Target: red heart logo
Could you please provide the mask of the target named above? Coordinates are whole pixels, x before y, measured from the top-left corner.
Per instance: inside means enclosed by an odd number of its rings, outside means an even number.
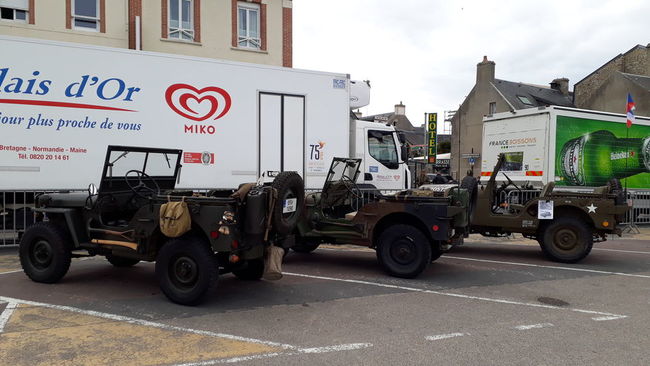
[[[394,179],[397,180],[398,180],[402,177],[399,175],[394,175]]]
[[[202,121],[210,118],[215,115],[214,120],[221,118],[229,111],[231,104],[231,97],[225,90],[217,87],[207,87],[200,90],[190,85],[178,83],[168,87],[165,94],[166,101],[170,108],[180,115],[186,118],[197,121]]]

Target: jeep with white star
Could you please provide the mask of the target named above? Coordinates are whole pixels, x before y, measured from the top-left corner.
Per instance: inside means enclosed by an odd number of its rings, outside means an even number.
[[[590,252],[594,242],[605,241],[608,234],[621,235],[620,224],[629,208],[626,202],[625,194],[618,180],[613,179],[605,186],[594,188],[588,191],[557,191],[553,182],[549,182],[532,198],[525,200],[524,190],[516,184],[501,170],[506,159],[502,152],[499,157],[492,173],[486,184],[480,184],[472,177],[465,177],[473,180],[470,191],[471,199],[474,205],[470,219],[472,232],[492,237],[507,236],[513,233],[521,233],[524,237],[537,240],[545,256],[554,261],[566,263],[575,263],[585,258]],[[507,181],[499,185],[496,180],[498,174],[504,176]],[[519,201],[507,199],[514,197]]]

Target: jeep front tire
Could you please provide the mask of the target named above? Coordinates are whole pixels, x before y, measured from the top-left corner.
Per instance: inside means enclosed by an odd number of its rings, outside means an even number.
[[[69,245],[69,236],[65,230],[56,225],[51,222],[38,222],[27,229],[22,237],[19,248],[19,255],[22,268],[28,277],[35,282],[48,283],[54,283],[59,281],[67,272],[70,266],[71,260],[71,253]]]

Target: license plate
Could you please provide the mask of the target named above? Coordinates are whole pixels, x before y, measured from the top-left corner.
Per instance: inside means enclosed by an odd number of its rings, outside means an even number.
[[[283,213],[289,213],[294,212],[296,211],[297,199],[298,198],[292,198],[290,199],[284,200],[283,205]]]

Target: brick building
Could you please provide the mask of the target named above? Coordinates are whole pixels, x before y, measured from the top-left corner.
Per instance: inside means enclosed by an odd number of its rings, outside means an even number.
[[[575,84],[574,89],[575,106],[579,108],[605,111],[617,113],[626,113],[626,95],[631,92],[636,104],[636,115],[650,116],[650,46],[637,45],[623,54],[618,55]]]
[[[476,83],[451,120],[452,127],[451,150],[451,173],[454,178],[462,177],[466,171],[480,165],[480,159],[474,158],[475,164],[471,164],[471,160],[462,156],[466,154],[480,154],[482,147],[482,121],[484,116],[496,113],[548,105],[573,106],[572,95],[568,90],[569,80],[565,78],[559,78],[552,81],[549,86],[536,85],[509,81],[495,78],[495,62],[488,60],[485,55],[483,61],[477,64]]]
[[[0,0],[0,34],[106,46],[231,60],[290,67],[292,66],[292,0],[73,0]]]

